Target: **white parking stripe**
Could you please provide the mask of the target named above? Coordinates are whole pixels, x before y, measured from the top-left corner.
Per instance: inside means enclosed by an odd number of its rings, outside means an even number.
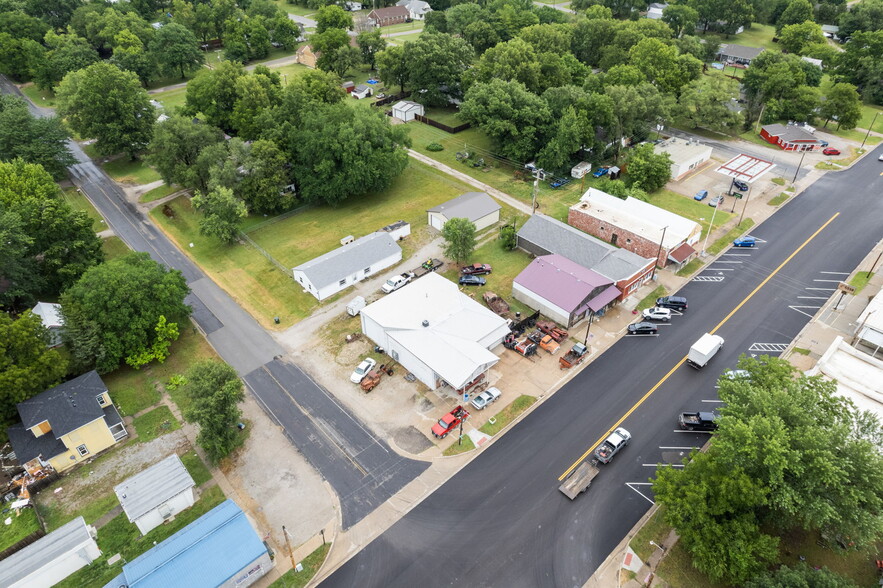
[[[851,274],[844,272],[837,272],[823,271],[818,272],[822,274],[837,275],[843,275],[847,276]]]
[[[628,487],[650,502],[651,504],[655,504],[655,502],[641,492],[637,490],[634,486],[651,486],[651,483],[625,483]]]
[[[801,299],[807,299],[822,300],[826,300],[829,298],[828,297],[808,296],[799,296],[796,298]]]

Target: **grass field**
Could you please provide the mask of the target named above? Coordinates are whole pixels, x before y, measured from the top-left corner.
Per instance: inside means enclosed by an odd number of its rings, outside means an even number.
[[[416,20],[409,23],[402,23],[385,26],[380,29],[385,37],[391,33],[396,33],[408,31],[417,32],[421,32],[423,29],[423,21]]]
[[[426,109],[426,116],[436,121],[449,126],[454,127],[464,123],[459,114],[458,108],[445,108],[431,107]]]
[[[300,16],[312,17],[318,10],[301,5],[291,3],[286,0],[276,0],[275,3],[288,13]]]
[[[63,190],[63,198],[73,209],[85,212],[93,221],[92,227],[95,232],[100,232],[108,228],[107,224],[101,215],[84,195],[75,188],[71,187]]]
[[[270,585],[270,588],[302,588],[308,584],[321,567],[324,562],[332,543],[326,543],[314,551],[301,562],[304,568],[302,572],[298,572],[292,569],[287,572],[281,577]]]
[[[161,405],[156,408],[138,417],[133,420],[133,425],[138,435],[138,442],[146,443],[164,434],[180,429],[181,424],[174,416],[168,406]]]
[[[153,182],[161,179],[159,173],[140,159],[131,160],[126,156],[122,156],[101,166],[117,182],[141,185]]]
[[[715,213],[713,208],[709,206],[704,202],[698,202],[692,199],[665,189],[663,189],[649,195],[648,202],[654,205],[699,223],[702,227],[702,239],[708,232],[709,226],[713,212],[715,227],[720,227],[734,215],[725,211],[732,206],[732,198],[728,197]]]
[[[186,87],[181,88],[155,93],[150,95],[151,99],[162,103],[167,114],[171,115],[176,108],[181,108],[185,105],[186,97]]]
[[[103,240],[102,247],[105,254],[105,259],[107,260],[116,258],[131,252],[128,246],[118,237],[112,236]]]
[[[165,184],[153,189],[141,195],[140,200],[141,202],[146,203],[154,201],[165,197],[181,189],[177,186],[169,186]]]
[[[212,474],[208,468],[196,453],[192,451],[180,456],[180,457],[186,469],[193,479],[196,486],[198,487],[212,478]]]
[[[422,33],[422,31],[418,32],[405,35],[400,35],[393,37],[389,37],[386,39],[388,43],[399,45],[403,45],[407,42],[414,41],[418,39]]]
[[[54,93],[50,90],[41,90],[34,83],[30,83],[24,85],[20,88],[21,92],[35,104],[40,107],[51,108],[56,108],[56,98]]]
[[[31,534],[40,530],[40,524],[35,509],[30,507],[20,509],[15,513],[11,512],[3,514],[4,518],[9,518],[11,522],[9,525],[4,524],[0,526],[0,550],[3,550],[17,543]]]
[[[517,398],[494,417],[495,423],[488,422],[480,428],[480,431],[488,435],[494,435],[500,432],[506,426],[520,415],[538,400],[534,396],[522,395]]]
[[[476,448],[470,437],[464,433],[461,443],[456,442],[443,451],[443,456],[452,456],[467,452]]]

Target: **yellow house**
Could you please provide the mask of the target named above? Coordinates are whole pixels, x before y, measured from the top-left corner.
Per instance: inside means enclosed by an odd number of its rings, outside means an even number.
[[[61,472],[103,451],[128,435],[120,415],[111,401],[106,386],[96,371],[92,371],[39,394],[17,405],[22,422],[9,428],[7,432],[17,458],[22,464],[39,457],[43,463],[49,463],[56,471]]]

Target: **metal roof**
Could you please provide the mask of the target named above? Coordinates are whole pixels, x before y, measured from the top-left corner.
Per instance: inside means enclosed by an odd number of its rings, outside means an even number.
[[[821,143],[823,142],[805,129],[795,125],[784,125],[777,123],[761,127],[771,136],[775,136],[788,143],[796,141],[807,142]]]
[[[718,54],[725,56],[751,60],[757,57],[765,49],[761,48],[749,47],[736,44],[721,44]]]
[[[63,326],[64,322],[63,318],[60,313],[61,309],[61,304],[38,302],[32,310],[33,313],[41,317],[43,325],[48,328],[53,327],[58,327]]]
[[[95,370],[94,370],[41,393],[17,405],[18,410],[25,428],[31,428],[44,421],[48,421],[52,429],[52,434],[58,438],[104,416],[102,408],[98,403],[97,396],[107,391],[107,387]]]
[[[490,214],[501,209],[501,205],[485,192],[467,192],[451,200],[430,209],[426,212],[434,212],[443,215],[446,219],[459,218],[466,218],[473,223]]]
[[[585,302],[587,296],[600,287],[611,284],[611,280],[558,254],[552,254],[535,258],[513,281],[568,312],[572,312]]]
[[[244,512],[232,500],[228,499],[186,527],[124,566],[123,574],[127,588],[166,588],[170,586],[221,586],[268,550],[249,522]],[[105,586],[115,588],[119,586],[116,580]]]
[[[80,516],[3,560],[0,566],[0,586],[9,586],[26,578],[30,575],[59,558],[79,550],[84,544],[94,540],[91,535],[83,517]],[[83,565],[89,564],[88,560],[84,560]]]
[[[114,490],[127,517],[132,522],[195,485],[194,481],[184,466],[181,460],[175,453],[131,477],[115,487]]]
[[[401,249],[390,234],[385,232],[378,232],[360,238],[350,243],[298,266],[292,269],[303,272],[317,290],[341,280],[397,253],[401,256]]]

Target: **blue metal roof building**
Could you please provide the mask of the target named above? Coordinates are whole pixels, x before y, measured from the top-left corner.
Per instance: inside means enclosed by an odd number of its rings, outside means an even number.
[[[269,571],[274,566],[266,547],[236,503],[228,499],[186,527],[123,567],[123,573],[107,584],[104,588],[118,588],[124,586],[131,588],[166,588],[172,586],[190,586],[209,587],[236,586],[241,588],[250,585]]]

